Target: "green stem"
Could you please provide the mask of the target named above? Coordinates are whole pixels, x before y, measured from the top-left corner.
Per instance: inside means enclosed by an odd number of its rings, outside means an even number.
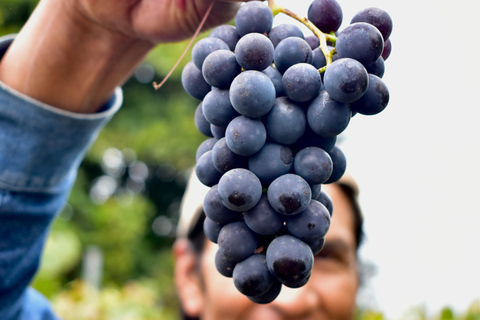
[[[280,12],[285,14],[291,17],[300,22],[310,29],[319,40],[320,44],[320,48],[325,57],[327,63],[326,67],[319,69],[319,72],[323,72],[332,62],[332,58],[333,54],[328,50],[327,41],[335,43],[336,39],[335,35],[325,34],[318,29],[308,18],[302,17],[288,9],[281,6],[275,4],[273,0],[268,0],[270,9],[271,9],[274,16]]]

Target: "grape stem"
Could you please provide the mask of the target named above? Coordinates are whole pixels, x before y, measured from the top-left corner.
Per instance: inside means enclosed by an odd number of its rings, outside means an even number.
[[[330,34],[326,34],[322,32],[307,18],[299,15],[284,7],[277,5],[274,0],[268,0],[269,7],[275,17],[279,13],[285,14],[300,22],[310,29],[319,40],[320,44],[320,48],[325,57],[326,61],[326,66],[318,70],[320,74],[325,71],[328,66],[332,63],[332,57],[336,50],[329,51],[327,44],[327,40],[334,43],[336,42],[336,36]]]

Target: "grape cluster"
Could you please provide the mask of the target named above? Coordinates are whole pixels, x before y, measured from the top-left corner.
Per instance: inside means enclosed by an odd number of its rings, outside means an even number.
[[[322,249],[333,211],[332,201],[320,186],[338,181],[346,170],[346,157],[336,144],[337,136],[344,131],[355,114],[374,115],[386,108],[390,93],[381,79],[385,71],[384,62],[390,53],[389,36],[393,27],[390,16],[382,9],[368,8],[358,13],[344,30],[338,31],[343,19],[341,8],[335,0],[314,0],[308,9],[308,18],[322,33],[331,35],[328,44],[332,62],[327,64],[327,55],[319,48],[320,42],[316,36],[305,36],[299,28],[291,24],[281,24],[272,29],[273,17],[271,9],[260,1],[248,2],[241,7],[236,15],[235,26],[223,25],[214,29],[208,37],[198,41],[192,50],[192,59],[182,71],[182,84],[189,95],[202,101],[196,109],[195,123],[199,131],[209,137],[198,148],[196,158],[196,174],[200,181],[211,188],[204,199],[203,208],[206,215],[204,230],[207,238],[219,246],[214,262],[218,270],[225,277],[232,277],[237,289],[255,303],[269,303],[277,297],[283,285],[294,288],[303,286],[310,278],[314,255]]]

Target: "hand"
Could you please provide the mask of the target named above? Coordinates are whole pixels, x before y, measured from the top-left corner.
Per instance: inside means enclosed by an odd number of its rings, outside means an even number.
[[[156,43],[181,40],[190,37],[198,27],[200,22],[212,0],[42,0],[13,43],[0,63],[0,80],[14,89],[38,100],[56,107],[74,112],[87,113],[95,112],[112,94],[116,86],[122,85]],[[209,28],[227,21],[233,17],[239,4],[236,0],[217,0],[204,28]]]
[[[72,14],[83,16],[87,22],[93,22],[109,31],[121,34],[129,38],[145,40],[155,44],[161,42],[171,42],[185,39],[193,35],[204,15],[213,0],[86,0],[64,2]],[[204,29],[208,29],[212,27],[226,22],[232,19],[240,4],[241,0],[217,0],[205,24]]]

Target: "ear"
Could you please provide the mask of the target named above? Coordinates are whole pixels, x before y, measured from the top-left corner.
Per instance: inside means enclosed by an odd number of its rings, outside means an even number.
[[[197,256],[190,246],[188,240],[184,239],[178,239],[173,246],[173,252],[175,260],[175,283],[177,292],[183,309],[186,314],[191,317],[197,317],[201,316],[204,299],[204,295],[201,283],[201,276],[198,272],[197,264],[200,263]]]

